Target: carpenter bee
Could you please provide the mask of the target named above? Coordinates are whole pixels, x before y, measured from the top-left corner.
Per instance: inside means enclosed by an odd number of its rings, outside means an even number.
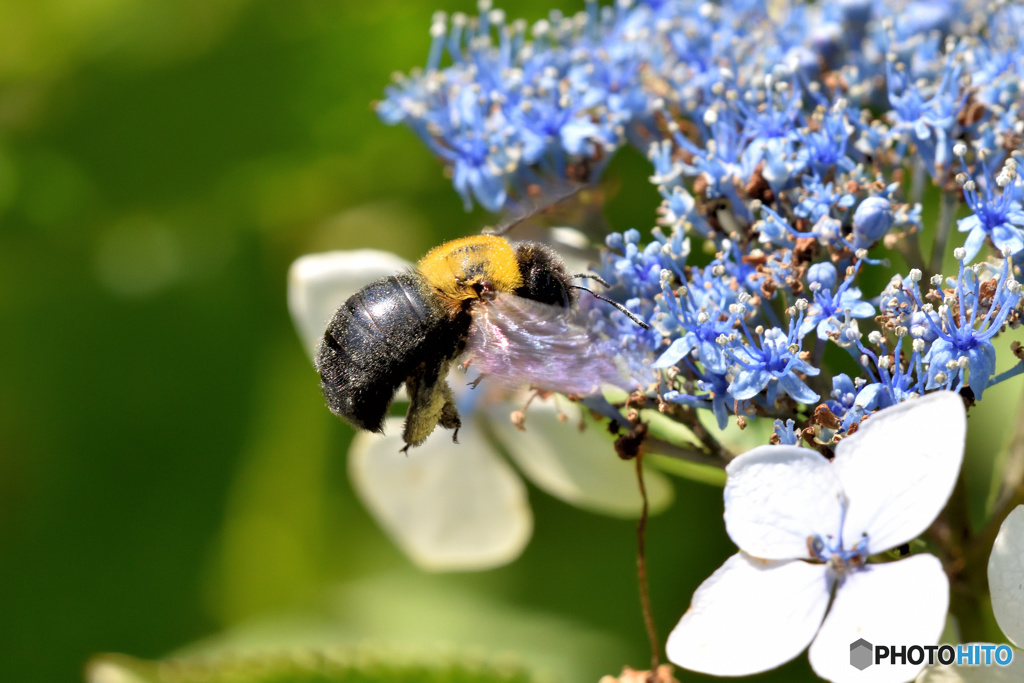
[[[410,401],[403,433],[405,450],[422,443],[437,425],[454,430],[454,441],[461,423],[447,376],[451,363],[465,353],[465,363],[507,385],[523,385],[570,394],[591,394],[602,384],[626,385],[614,362],[614,344],[590,332],[576,306],[578,290],[584,290],[616,307],[642,327],[648,326],[622,306],[572,282],[577,277],[601,278],[569,275],[560,257],[546,245],[533,242],[512,243],[499,235],[487,234],[452,240],[428,252],[412,271],[386,277],[365,286],[341,305],[330,321],[317,351],[316,364],[329,410],[361,429],[380,432],[395,393],[404,382]]]

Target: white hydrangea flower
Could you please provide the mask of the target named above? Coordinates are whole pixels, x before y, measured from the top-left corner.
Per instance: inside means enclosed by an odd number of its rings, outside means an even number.
[[[1006,637],[1019,648],[1024,648],[1024,505],[1019,505],[1004,520],[994,543],[988,566],[988,577],[993,609],[996,620]]]
[[[949,392],[939,392],[881,411],[868,419],[856,433],[841,441],[831,462],[813,450],[789,446],[763,446],[737,457],[728,467],[725,494],[725,520],[728,534],[741,549],[696,590],[690,608],[670,635],[666,647],[669,659],[682,667],[714,675],[741,676],[768,670],[792,659],[809,646],[810,665],[819,676],[834,682],[901,682],[913,679],[921,665],[878,665],[860,671],[850,663],[850,645],[861,638],[876,644],[938,644],[949,602],[948,580],[938,559],[928,553],[885,563],[865,563],[867,557],[905,544],[925,531],[946,504],[959,474],[965,442],[966,420],[961,397]]]
[[[476,390],[468,391],[464,374],[450,380],[464,423],[455,446],[448,430],[436,430],[422,445],[401,454],[401,418],[388,418],[383,435],[361,432],[354,438],[349,455],[349,473],[353,485],[365,506],[411,560],[424,569],[442,571],[487,569],[507,563],[519,556],[531,536],[533,523],[525,484],[499,451],[507,453],[521,472],[542,490],[580,508],[617,516],[639,516],[641,505],[633,464],[618,459],[598,429],[578,430],[580,413],[575,403],[533,400],[527,413],[526,431],[516,430],[509,420],[510,413],[523,404],[503,400],[488,392],[486,379]],[[291,265],[288,283],[289,308],[305,349],[312,358],[330,318],[341,303],[372,280],[414,267],[387,251],[361,250],[305,255]],[[646,471],[645,482],[652,511],[661,511],[672,501],[673,491],[670,482],[658,472]],[[318,384],[311,380],[311,392]]]
[[[931,666],[917,679],[919,683],[1008,683],[1024,681],[1024,586],[1024,504],[1014,509],[1002,523],[991,552],[988,567],[988,577],[993,610],[997,622],[1006,637],[1015,647],[1012,662],[1007,666]]]

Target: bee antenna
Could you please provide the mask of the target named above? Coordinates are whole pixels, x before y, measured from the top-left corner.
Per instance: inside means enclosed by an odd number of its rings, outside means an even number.
[[[589,288],[577,285],[570,285],[571,288],[582,290],[588,292],[596,298],[610,304],[629,318],[634,323],[645,330],[651,329],[649,325],[627,309],[621,304],[598,294]]]
[[[575,274],[571,277],[574,279],[590,279],[594,280],[606,288],[610,288],[610,284],[605,280],[601,277],[595,273],[582,273],[578,274]]]

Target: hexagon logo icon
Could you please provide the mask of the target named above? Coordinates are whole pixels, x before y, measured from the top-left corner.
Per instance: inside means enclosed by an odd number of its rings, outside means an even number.
[[[873,664],[873,645],[862,638],[850,644],[850,662],[852,666],[862,671]]]

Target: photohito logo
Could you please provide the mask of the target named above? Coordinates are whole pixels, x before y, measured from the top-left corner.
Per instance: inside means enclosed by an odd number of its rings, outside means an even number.
[[[873,648],[872,644],[863,639],[859,639],[851,644],[850,649],[850,662],[852,666],[862,671],[873,664],[872,658]]]
[[[850,644],[850,665],[862,671],[874,664],[905,665],[932,665],[936,664],[966,666],[1007,666],[1013,661],[1013,651],[1008,645],[978,644],[945,645],[875,646],[862,638]]]

